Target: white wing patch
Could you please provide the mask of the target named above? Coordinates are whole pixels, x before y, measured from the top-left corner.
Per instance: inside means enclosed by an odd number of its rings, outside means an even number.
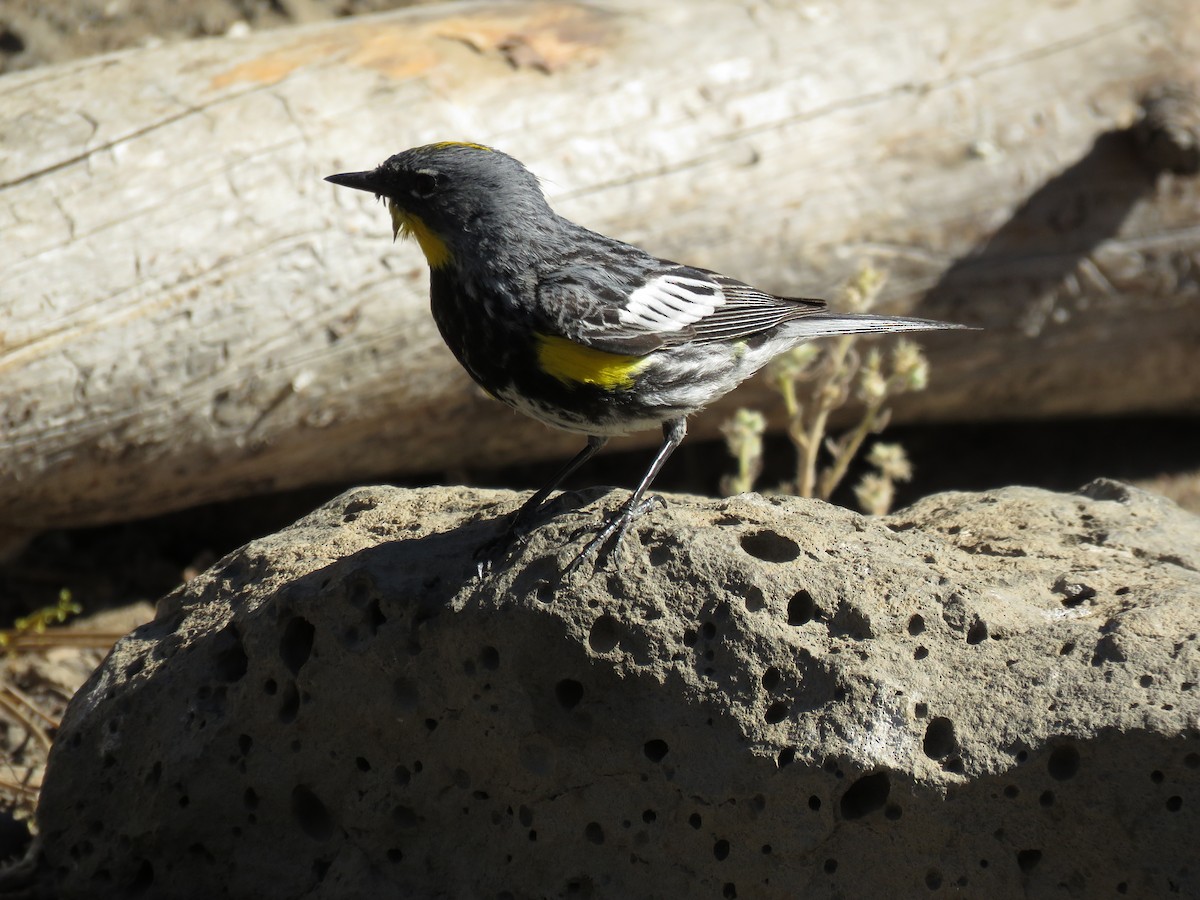
[[[651,331],[668,332],[678,331],[701,320],[726,302],[725,294],[715,282],[703,279],[667,274],[656,277],[631,293],[624,307],[619,314],[619,322],[630,326]]]

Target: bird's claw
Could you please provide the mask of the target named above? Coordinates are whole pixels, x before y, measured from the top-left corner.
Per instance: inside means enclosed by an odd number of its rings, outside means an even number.
[[[659,495],[652,495],[632,504],[628,501],[617,509],[606,521],[600,530],[582,549],[563,570],[562,577],[567,577],[575,571],[585,562],[597,554],[605,545],[609,544],[608,552],[611,553],[617,550],[633,521],[653,509],[655,505],[666,506],[665,500]]]
[[[666,507],[666,501],[658,494],[640,499],[637,503],[625,502],[607,518],[601,528],[563,570],[560,577],[566,578],[594,556],[608,544],[608,553],[616,551],[633,522],[656,506]],[[482,579],[491,574],[513,549],[530,531],[529,525],[518,516],[514,515],[499,535],[483,544],[475,551],[474,556],[477,577]],[[589,529],[585,527],[574,533],[572,541]]]
[[[517,543],[529,533],[529,527],[521,518],[519,512],[512,515],[499,535],[479,546],[473,555],[475,561],[477,577],[482,579],[488,575],[506,558]]]

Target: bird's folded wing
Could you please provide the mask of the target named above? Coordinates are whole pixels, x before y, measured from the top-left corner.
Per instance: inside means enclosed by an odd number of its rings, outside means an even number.
[[[820,313],[826,307],[822,301],[778,298],[735,280],[709,271],[664,262],[658,269],[620,272],[583,265],[566,267],[539,282],[538,293],[540,311],[559,334],[586,346],[617,353],[647,353],[656,349],[693,342],[735,341],[769,330],[786,321]]]

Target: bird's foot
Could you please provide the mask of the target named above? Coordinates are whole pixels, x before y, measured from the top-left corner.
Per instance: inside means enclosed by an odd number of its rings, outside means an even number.
[[[522,515],[523,510],[519,510],[511,515],[499,535],[479,546],[473,555],[476,566],[477,577],[481,579],[487,576],[505,560],[511,552],[533,529],[529,520],[531,517]]]
[[[508,528],[498,536],[480,545],[473,554],[477,578],[482,579],[489,575],[508,554],[515,541],[510,534]]]
[[[509,515],[503,528],[497,536],[481,545],[473,555],[476,566],[477,576],[482,579],[499,567],[524,540],[541,525],[561,513],[564,509],[578,506],[581,501],[579,492],[567,491],[552,499],[535,503],[528,503]]]
[[[609,516],[599,531],[583,548],[565,568],[562,573],[562,577],[566,578],[588,560],[594,556],[608,543],[608,553],[615,552],[634,520],[653,509],[657,504],[666,507],[666,502],[661,496],[653,495],[636,501],[631,497]]]

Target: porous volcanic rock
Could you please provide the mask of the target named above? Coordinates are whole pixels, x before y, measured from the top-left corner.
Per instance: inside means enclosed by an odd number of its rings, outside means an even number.
[[[125,637],[72,702],[53,750],[39,811],[41,870],[59,896],[238,897],[915,897],[939,891],[977,897],[1200,896],[1200,521],[1166,500],[1105,480],[1070,495],[1023,488],[934,496],[882,520],[816,502],[748,495],[722,500],[677,497],[639,522],[619,552],[561,582],[557,575],[599,513],[567,494],[563,511],[492,577],[476,579],[471,554],[520,498],[505,492],[371,487],[350,491],[282,532],[247,545],[160,602],[156,620]]]

